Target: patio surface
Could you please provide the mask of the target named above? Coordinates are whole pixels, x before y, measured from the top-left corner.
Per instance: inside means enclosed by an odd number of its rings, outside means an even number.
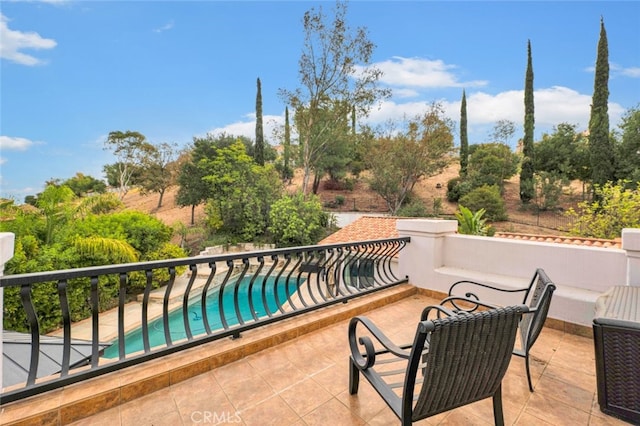
[[[348,395],[348,357],[347,324],[346,320],[262,351],[134,400],[73,423],[77,425],[121,425],[125,426],[214,424],[275,425],[390,425],[400,423],[365,379],[361,380],[359,395]],[[628,424],[600,412],[597,402],[594,352],[592,340],[545,327],[532,352],[531,368],[536,392],[529,393],[523,358],[513,357],[503,385],[503,399],[506,423],[521,425],[621,425]],[[395,342],[411,342],[417,321],[424,306],[438,303],[435,299],[416,294],[366,314]],[[491,425],[493,421],[491,400],[487,399],[419,422],[423,425]]]

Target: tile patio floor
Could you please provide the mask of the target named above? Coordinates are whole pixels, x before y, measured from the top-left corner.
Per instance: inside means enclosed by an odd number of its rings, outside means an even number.
[[[359,395],[348,395],[348,363],[347,320],[262,351],[127,403],[73,423],[77,425],[108,425],[137,426],[233,424],[256,425],[392,425],[400,423],[366,381],[361,379]],[[528,391],[523,358],[513,357],[503,385],[503,399],[506,423],[521,425],[622,425],[627,424],[601,412],[597,403],[593,340],[545,328],[533,350],[532,370],[535,392]],[[419,293],[366,314],[395,342],[411,341],[422,307],[438,302]],[[491,400],[487,399],[419,422],[423,425],[493,425]]]

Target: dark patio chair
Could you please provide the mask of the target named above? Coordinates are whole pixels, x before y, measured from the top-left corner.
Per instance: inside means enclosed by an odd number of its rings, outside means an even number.
[[[524,295],[522,299],[508,302],[508,304],[523,303],[529,307],[529,313],[523,316],[519,326],[520,346],[514,349],[513,354],[525,359],[526,372],[530,391],[534,391],[531,377],[529,361],[530,355],[530,350],[538,338],[546,320],[552,297],[556,287],[542,268],[538,268],[530,282],[528,287],[517,289],[504,289],[482,283],[464,280],[456,282],[450,287],[449,296],[440,303],[446,306],[450,303],[455,311],[473,312],[480,307],[493,308],[498,306],[482,298],[490,292],[520,294]],[[482,291],[484,296],[478,296],[478,291]],[[464,296],[456,295],[456,292],[465,294]]]
[[[427,307],[422,315],[428,315],[430,311],[438,312],[439,318],[419,321],[412,347],[403,349],[392,342],[366,317],[354,317],[349,324],[350,364],[349,391],[352,395],[358,392],[360,373],[367,379],[404,425],[490,397],[493,399],[495,425],[504,425],[501,392],[501,384],[508,367],[514,345],[517,327],[523,313],[529,311],[526,306],[520,305],[470,313],[456,314],[440,306]],[[364,353],[359,352],[364,347]]]

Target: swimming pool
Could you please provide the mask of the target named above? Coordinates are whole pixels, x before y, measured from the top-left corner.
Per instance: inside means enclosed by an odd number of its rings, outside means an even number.
[[[258,318],[267,315],[267,307],[272,314],[287,301],[287,286],[289,295],[293,294],[304,280],[289,280],[289,286],[286,285],[286,279],[281,279],[276,282],[276,278],[257,276],[251,288],[251,298],[255,314]],[[221,287],[216,287],[207,294],[206,309],[207,318],[211,330],[217,330],[224,329],[220,313],[219,293]],[[244,277],[237,285],[237,293],[238,303],[241,319],[245,322],[253,320],[249,300],[249,292],[251,277]],[[201,298],[197,297],[188,303],[189,319],[189,327],[192,335],[195,336],[206,332],[202,313]],[[227,325],[232,326],[240,323],[236,314],[234,303],[235,284],[230,281],[224,288],[222,300],[222,305]],[[183,317],[183,310],[182,306],[169,313],[169,331],[173,342],[187,338]],[[166,344],[163,321],[161,317],[150,322],[148,327],[150,348]],[[141,326],[126,334],[124,341],[126,355],[144,350],[142,330]],[[117,340],[104,351],[103,358],[117,358],[119,354]],[[264,286],[266,307],[263,303],[262,292]],[[276,286],[278,299],[276,300]]]

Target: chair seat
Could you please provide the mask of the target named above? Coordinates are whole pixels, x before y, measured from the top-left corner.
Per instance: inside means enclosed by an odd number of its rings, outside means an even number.
[[[399,346],[392,342],[367,317],[354,317],[349,324],[349,342],[351,351],[349,389],[351,395],[358,392],[360,374],[367,379],[404,425],[492,396],[494,407],[494,419],[497,424],[503,424],[501,393],[501,382],[507,370],[515,341],[517,327],[523,313],[529,312],[526,305],[518,305],[471,313],[455,313],[442,307],[429,307],[425,312],[437,312],[439,317],[434,319],[426,319],[424,312],[422,321],[418,322],[413,344],[409,346]],[[385,348],[376,351],[373,340]],[[367,333],[358,333],[362,326]]]

